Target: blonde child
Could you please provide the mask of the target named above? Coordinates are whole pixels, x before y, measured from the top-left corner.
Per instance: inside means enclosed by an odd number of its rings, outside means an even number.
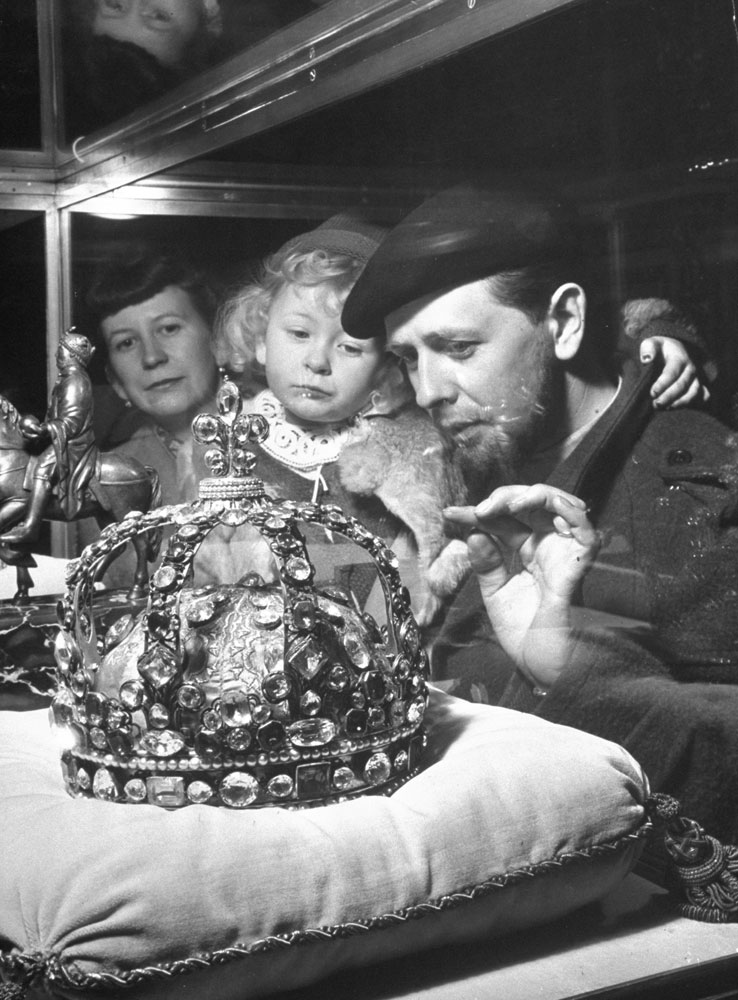
[[[403,373],[379,340],[358,341],[346,334],[339,321],[343,302],[383,235],[383,230],[357,215],[345,212],[291,240],[264,262],[260,277],[235,293],[220,311],[219,327],[231,349],[230,367],[239,372],[252,372],[254,364],[261,366],[268,387],[250,399],[250,408],[268,417],[271,432],[262,444],[256,471],[272,495],[339,505],[392,545],[401,562],[401,573],[412,594],[414,607],[421,623],[430,622],[445,596],[458,584],[466,566],[464,546],[458,541],[450,545],[444,533],[443,506],[463,497],[460,476],[437,429],[415,404]],[[366,593],[354,571],[351,585],[363,603]]]

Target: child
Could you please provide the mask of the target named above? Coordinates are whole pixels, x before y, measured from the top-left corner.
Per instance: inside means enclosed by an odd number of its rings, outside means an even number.
[[[468,568],[465,543],[447,538],[442,513],[444,505],[464,502],[464,486],[449,448],[425,413],[416,406],[403,372],[378,340],[356,340],[345,333],[339,320],[343,303],[384,232],[355,213],[344,213],[291,240],[265,261],[259,278],[243,286],[220,310],[219,330],[231,349],[230,365],[238,372],[251,372],[255,362],[261,366],[268,386],[251,400],[250,408],[268,417],[271,432],[262,444],[256,471],[272,495],[339,504],[394,547],[420,623],[427,626],[461,582]],[[651,338],[650,351],[672,361],[660,378],[662,393],[690,366],[685,350],[675,341],[662,336]]]
[[[244,373],[255,362],[262,366],[268,387],[251,399],[250,408],[268,417],[271,431],[262,445],[256,471],[272,495],[338,504],[393,546],[421,624],[428,623],[460,580],[466,565],[464,544],[446,539],[442,514],[444,504],[464,499],[461,479],[440,434],[415,403],[402,371],[378,340],[360,341],[348,336],[339,324],[342,304],[383,234],[383,230],[358,216],[347,213],[335,216],[312,231],[292,239],[265,261],[260,279],[243,286],[221,309],[220,330],[232,349],[231,367]],[[351,588],[361,590],[353,573]]]

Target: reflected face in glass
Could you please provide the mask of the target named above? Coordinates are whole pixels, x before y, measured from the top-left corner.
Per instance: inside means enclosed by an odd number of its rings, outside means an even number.
[[[547,335],[545,324],[533,322],[523,311],[500,304],[491,293],[485,279],[453,289],[449,293],[421,298],[387,316],[388,348],[404,362],[419,405],[431,412],[436,423],[453,436],[465,465],[496,466],[501,474],[508,476],[520,450],[540,443],[542,425],[549,408],[555,358],[553,339]]]
[[[146,50],[162,64],[171,67],[176,66],[181,60],[189,43],[203,25],[203,0],[96,0],[93,28],[94,35],[105,35],[120,41],[130,42]]]
[[[367,404],[385,360],[384,351],[378,340],[355,340],[344,331],[340,322],[340,308],[345,295],[337,296],[328,284],[308,286],[287,282],[276,295],[271,305],[265,337],[256,346],[256,359],[265,366],[267,382],[271,390],[285,407],[287,419],[306,426],[339,423],[351,418]]]
[[[143,303],[127,307],[101,321],[101,329],[108,355],[107,367],[108,377],[116,392],[174,435],[187,434],[193,417],[211,402],[216,390],[218,377],[216,362],[211,347],[211,330],[195,307],[188,292],[176,286],[169,286]]]

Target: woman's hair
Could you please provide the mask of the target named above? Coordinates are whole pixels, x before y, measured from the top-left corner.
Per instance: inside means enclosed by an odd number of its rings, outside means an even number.
[[[212,332],[219,302],[211,284],[200,269],[191,262],[170,251],[158,252],[147,249],[130,256],[111,259],[100,266],[87,293],[87,305],[95,316],[97,329],[95,341],[104,351],[105,343],[99,332],[99,325],[106,318],[128,307],[145,302],[168,287],[175,286],[187,292],[195,308]]]
[[[229,356],[229,367],[238,372],[253,372],[256,366],[255,353],[258,342],[265,336],[272,304],[279,291],[289,283],[307,286],[325,285],[324,306],[339,316],[345,299],[366,264],[348,254],[330,253],[323,250],[298,251],[289,244],[265,259],[256,278],[233,292],[220,308],[216,320],[216,334],[225,346]],[[382,412],[390,412],[409,400],[413,393],[393,356],[388,354],[372,398],[375,408]]]

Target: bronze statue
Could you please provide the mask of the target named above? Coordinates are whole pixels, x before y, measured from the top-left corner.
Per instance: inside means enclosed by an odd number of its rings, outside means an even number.
[[[115,454],[98,453],[92,426],[93,385],[86,369],[94,351],[90,341],[72,328],[62,336],[57,353],[58,376],[52,391],[44,423],[31,415],[21,416],[9,401],[0,396],[0,530],[6,526],[11,529],[0,536],[0,560],[17,567],[18,583],[17,602],[26,602],[32,581],[27,567],[35,565],[29,547],[37,537],[42,518],[66,521],[93,515],[101,527],[120,520],[132,510],[147,511],[161,504],[161,495],[158,474],[134,459]],[[159,540],[150,537],[133,541],[138,556],[131,596],[140,596],[145,592],[148,579],[147,562],[156,556]],[[47,445],[39,452],[32,449],[39,444]]]

